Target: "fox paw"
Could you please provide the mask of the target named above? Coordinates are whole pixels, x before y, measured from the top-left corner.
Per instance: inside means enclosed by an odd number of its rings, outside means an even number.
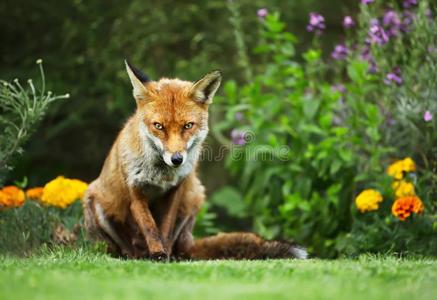
[[[162,262],[167,262],[169,259],[169,255],[167,253],[163,252],[155,252],[157,253],[152,253],[149,255],[149,259],[153,261]]]

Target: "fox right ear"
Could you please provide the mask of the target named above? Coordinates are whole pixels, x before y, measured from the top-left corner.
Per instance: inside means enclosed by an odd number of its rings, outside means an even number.
[[[211,104],[214,96],[220,85],[222,76],[220,70],[216,70],[209,73],[199,80],[195,82],[192,88],[192,93],[196,102],[200,103],[205,104]]]
[[[138,101],[145,100],[146,92],[147,91],[143,83],[147,83],[151,80],[138,69],[133,66],[126,60],[125,61],[126,69],[133,87],[133,94],[134,98]]]

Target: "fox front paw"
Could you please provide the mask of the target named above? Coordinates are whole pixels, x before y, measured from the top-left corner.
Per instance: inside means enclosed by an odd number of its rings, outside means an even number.
[[[153,261],[162,262],[167,262],[169,259],[169,255],[165,252],[154,252],[156,253],[152,253],[149,255],[149,259]]]

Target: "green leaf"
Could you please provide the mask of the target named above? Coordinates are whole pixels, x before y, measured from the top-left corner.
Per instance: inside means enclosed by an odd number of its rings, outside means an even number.
[[[313,119],[317,112],[320,105],[320,101],[314,98],[305,98],[307,99],[303,99],[303,110],[305,117],[309,119]]]
[[[237,98],[237,85],[235,81],[231,80],[230,80],[226,82],[224,86],[224,91],[227,99],[226,100],[230,102],[228,103],[235,103]]]
[[[278,33],[283,31],[285,27],[285,24],[279,20],[279,15],[277,14],[269,14],[268,16],[267,14],[265,21],[265,25],[268,31],[275,33]]]
[[[338,159],[335,159],[332,163],[330,167],[330,173],[331,175],[335,175],[342,165],[342,161]]]
[[[347,70],[349,76],[352,81],[356,83],[361,84],[365,81],[367,77],[368,63],[365,61],[359,60],[355,60],[357,61],[353,61],[348,65]]]
[[[309,63],[311,63],[319,61],[321,57],[321,50],[319,49],[311,49],[309,50],[303,54],[304,59]]]
[[[239,191],[232,187],[227,186],[215,192],[210,199],[210,203],[218,206],[225,209],[230,216],[240,218],[246,216],[246,206],[243,200],[243,198]]]

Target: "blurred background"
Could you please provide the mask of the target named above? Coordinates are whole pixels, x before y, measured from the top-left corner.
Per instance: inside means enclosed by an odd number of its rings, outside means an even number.
[[[58,93],[70,93],[71,98],[56,104],[49,111],[36,135],[26,146],[26,156],[20,158],[10,178],[28,177],[30,184],[41,185],[61,173],[88,181],[97,177],[105,157],[118,132],[127,118],[135,110],[135,104],[131,96],[131,89],[122,61],[127,58],[152,78],[177,77],[188,80],[195,80],[212,69],[221,69],[225,80],[234,79],[241,82],[244,71],[239,64],[229,3],[223,0],[203,1],[57,1],[51,0],[40,2],[21,0],[5,0],[0,3],[0,27],[2,31],[2,42],[0,46],[0,79],[11,80],[15,78],[25,79],[37,76],[35,60],[42,57],[50,89]],[[241,26],[249,49],[257,43],[260,26],[257,14],[258,9],[268,6],[270,11],[279,11],[288,28],[299,36],[301,50],[311,42],[312,34],[307,32],[308,12],[316,10],[324,14],[329,29],[323,39],[323,45],[329,49],[342,32],[342,11],[355,11],[359,5],[353,1],[343,1],[304,0],[300,1],[240,1]],[[227,175],[222,162],[211,166],[202,165],[203,178],[209,192],[226,182]],[[249,52],[253,64],[257,64],[257,57]],[[220,172],[221,176],[207,176],[215,173]]]

